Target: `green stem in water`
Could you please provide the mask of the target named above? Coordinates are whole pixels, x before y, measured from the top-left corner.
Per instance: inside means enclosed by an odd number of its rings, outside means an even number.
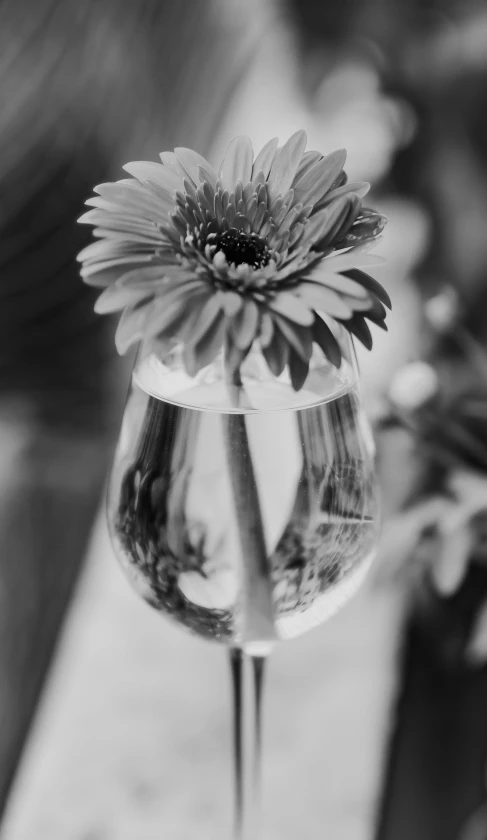
[[[223,359],[225,384],[232,408],[251,409],[252,407],[251,403],[244,388],[241,376],[241,366],[250,351],[250,347],[245,350],[241,350],[234,345],[227,337],[225,341]]]
[[[247,422],[252,420],[252,412],[246,414],[243,410],[230,412],[223,417],[225,444],[241,553],[242,601],[240,615],[240,644],[249,654],[251,645],[260,654],[259,642],[263,645],[262,650],[269,648],[276,639],[273,609],[271,571],[267,553],[261,510],[248,435]],[[244,409],[248,402],[240,373],[240,366],[243,356],[242,352],[230,346],[224,360],[227,387],[233,409]]]

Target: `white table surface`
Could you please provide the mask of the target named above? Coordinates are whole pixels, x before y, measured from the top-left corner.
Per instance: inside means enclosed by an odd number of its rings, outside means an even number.
[[[95,530],[86,571],[77,594],[13,793],[1,836],[2,840],[210,840],[231,837],[231,787],[229,685],[224,648],[195,639],[161,617],[134,595],[115,563],[101,518]],[[355,600],[326,625],[280,648],[271,661],[267,683],[264,779],[266,823],[265,840],[290,840],[328,836],[342,840],[369,840],[379,792],[385,745],[394,693],[397,632],[400,609],[390,591],[372,587],[369,582]]]

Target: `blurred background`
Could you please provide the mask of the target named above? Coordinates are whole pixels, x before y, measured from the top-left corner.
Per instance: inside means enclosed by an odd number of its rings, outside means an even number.
[[[394,300],[388,337],[374,331],[375,352],[361,355],[365,399],[375,427],[384,500],[384,540],[376,570],[360,596],[328,625],[278,651],[269,672],[265,769],[266,837],[273,840],[329,835],[351,840],[487,840],[487,216],[487,9],[483,0],[185,0],[15,0],[0,0],[0,795],[2,840],[184,840],[228,835],[231,806],[230,723],[226,666],[220,650],[179,632],[137,600],[116,567],[105,531],[101,501],[132,362],[115,356],[112,321],[93,315],[94,291],[81,283],[75,258],[90,234],[75,222],[95,184],[119,177],[122,162],[152,158],[176,145],[193,147],[217,161],[234,134],[249,133],[256,147],[305,127],[310,146],[325,153],[341,146],[348,148],[348,175],[374,182],[371,202],[390,219],[381,247],[388,264],[376,272]]]

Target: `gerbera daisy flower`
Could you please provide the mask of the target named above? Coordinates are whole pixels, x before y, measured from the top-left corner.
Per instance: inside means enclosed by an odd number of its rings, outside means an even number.
[[[218,171],[198,153],[184,147],[160,154],[161,162],[130,162],[123,167],[133,177],[95,187],[97,196],[86,201],[92,208],[79,221],[95,225],[96,240],[80,253],[82,278],[89,284],[104,289],[95,306],[99,313],[123,310],[115,340],[121,354],[141,338],[181,339],[184,344],[184,363],[191,376],[211,362],[222,348],[234,374],[256,340],[272,372],[278,377],[287,365],[296,391],[305,382],[314,343],[318,344],[334,366],[341,363],[340,348],[326,320],[329,316],[342,324],[370,349],[372,341],[367,319],[385,328],[386,307],[391,305],[385,290],[363,270],[382,261],[368,252],[386,223],[382,215],[361,205],[370,185],[363,182],[347,183],[344,149],[326,155],[306,150],[306,133],[299,130],[280,148],[276,138],[268,142],[255,158],[249,137],[236,137],[230,144]]]

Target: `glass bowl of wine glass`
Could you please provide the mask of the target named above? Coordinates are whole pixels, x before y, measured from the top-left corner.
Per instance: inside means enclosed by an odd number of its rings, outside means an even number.
[[[325,621],[354,595],[372,562],[379,533],[379,501],[372,436],[361,405],[357,364],[350,334],[335,323],[333,327],[342,351],[342,365],[336,369],[316,346],[307,378],[300,392],[294,391],[286,371],[276,379],[256,347],[242,364],[239,401],[228,385],[221,356],[193,378],[185,372],[180,344],[162,348],[156,341],[141,343],[135,365],[109,486],[108,517],[111,537],[120,564],[139,594],[155,608],[195,634],[227,645],[231,652],[237,711],[242,705],[241,675],[245,660],[253,664],[259,700],[263,662],[276,643],[293,638]],[[250,802],[244,807],[242,772],[242,726],[236,721],[237,811],[236,837],[245,837]],[[254,747],[260,740],[260,708],[254,715]]]

